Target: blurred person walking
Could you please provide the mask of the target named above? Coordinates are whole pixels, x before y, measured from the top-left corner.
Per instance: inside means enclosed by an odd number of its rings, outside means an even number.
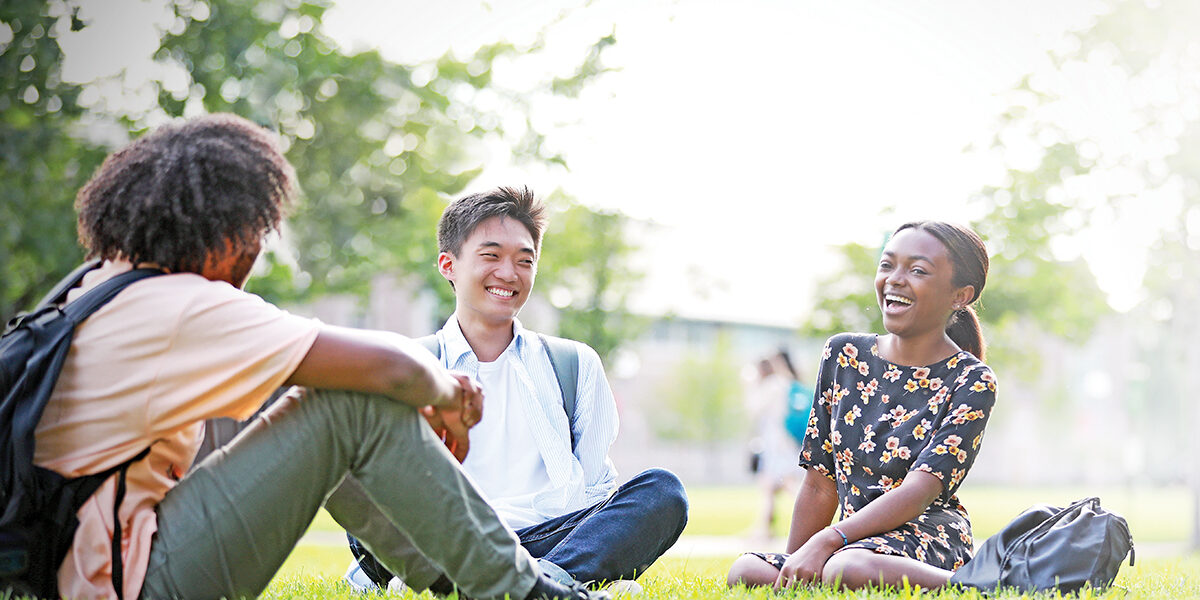
[[[752,539],[768,543],[774,535],[776,497],[782,490],[795,490],[802,472],[797,462],[800,447],[785,426],[794,376],[782,352],[757,361],[757,379],[753,381],[745,396],[748,412],[753,424],[752,453],[752,470],[762,495],[761,511],[757,517],[751,531]]]

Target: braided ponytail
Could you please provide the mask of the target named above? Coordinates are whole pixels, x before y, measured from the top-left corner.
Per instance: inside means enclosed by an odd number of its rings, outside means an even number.
[[[972,354],[981,360],[985,360],[985,342],[983,338],[980,323],[973,306],[968,306],[952,313],[945,330],[948,336],[962,349]]]

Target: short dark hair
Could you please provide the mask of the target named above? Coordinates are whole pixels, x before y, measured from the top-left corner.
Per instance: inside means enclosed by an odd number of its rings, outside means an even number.
[[[960,225],[938,221],[916,221],[902,224],[894,233],[907,229],[923,230],[938,239],[947,250],[953,269],[952,285],[956,287],[973,286],[974,294],[964,307],[952,314],[947,324],[946,332],[959,347],[984,360],[986,346],[976,312],[972,305],[981,295],[985,286],[990,262],[985,245],[980,237],[970,228]]]
[[[438,251],[456,255],[461,252],[462,246],[478,225],[489,218],[501,216],[515,219],[527,228],[533,240],[535,252],[540,252],[541,237],[547,222],[545,206],[528,188],[500,187],[487,192],[468,195],[453,202],[444,210],[438,225]]]
[[[279,151],[276,137],[264,128],[233,114],[214,114],[164,126],[111,154],[77,195],[78,235],[90,258],[154,263],[174,272],[201,272],[209,255],[245,251],[261,243],[263,237],[278,227],[295,194],[295,171]]]

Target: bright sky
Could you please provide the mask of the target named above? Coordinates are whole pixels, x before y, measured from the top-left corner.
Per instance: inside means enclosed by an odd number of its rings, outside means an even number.
[[[618,43],[605,53],[605,64],[619,70],[599,78],[578,100],[534,99],[534,115],[552,147],[564,153],[571,169],[513,166],[503,149],[491,148],[485,173],[472,188],[524,183],[545,194],[559,186],[586,204],[620,210],[653,225],[639,265],[649,273],[632,304],[639,310],[796,325],[811,304],[817,280],[834,269],[829,249],[846,241],[877,243],[897,224],[917,217],[961,221],[974,217],[964,201],[985,185],[999,181],[1006,163],[1019,165],[1031,155],[1017,145],[1001,152],[964,152],[969,145],[987,146],[1014,83],[1029,72],[1049,72],[1048,50],[1065,48],[1063,33],[1086,26],[1101,6],[1096,0],[925,0],[898,4],[890,0],[717,2],[642,0],[596,0],[590,3],[536,0],[442,0],[438,1],[340,0],[325,20],[325,30],[347,48],[377,47],[390,59],[408,63],[426,62],[452,49],[461,56],[500,38],[525,43],[551,22],[544,56],[500,65],[495,77],[514,86],[569,73],[593,41],[615,30]],[[112,0],[84,32],[64,39],[67,78],[85,80],[136,64],[156,48],[155,28],[170,25],[158,3]],[[1115,308],[1131,308],[1161,210],[1100,215],[1098,225],[1060,243],[1061,257],[1085,256]],[[1104,143],[1123,144],[1133,126],[1112,99],[1119,84],[1089,72],[1064,75],[1054,86],[1078,101],[1062,117]],[[1106,188],[1078,192],[1098,199]],[[1120,186],[1121,182],[1092,182],[1088,186]]]
[[[547,191],[558,185],[587,204],[617,209],[659,225],[645,241],[647,278],[633,305],[640,309],[791,325],[799,322],[813,298],[815,281],[834,268],[828,249],[846,241],[876,243],[900,222],[920,217],[962,221],[975,217],[963,201],[986,184],[999,182],[1004,166],[1029,159],[1015,146],[1007,153],[963,152],[968,146],[987,147],[1014,83],[1029,72],[1049,72],[1048,50],[1064,48],[1064,32],[1085,27],[1102,5],[1084,0],[991,2],[951,0],[897,4],[890,1],[815,2],[751,1],[736,3],[599,0],[582,7],[576,2],[450,0],[436,3],[341,0],[326,20],[326,30],[349,48],[376,47],[392,59],[413,64],[453,51],[462,56],[497,38],[524,42],[560,14],[546,41],[553,57],[496,74],[516,82],[566,73],[581,59],[588,44],[615,29],[618,43],[605,54],[605,64],[619,70],[598,80],[578,101],[535,104],[549,130],[549,144],[565,153],[571,170],[512,167],[501,151],[488,158],[489,167],[474,188],[522,182]],[[1150,233],[1157,226],[1143,213],[1098,216],[1101,225],[1059,245],[1062,256],[1085,255],[1118,309],[1132,306],[1152,234],[1114,236],[1117,222]],[[1110,110],[1075,116],[1094,130],[1113,120]],[[1088,82],[1065,82],[1067,91]]]

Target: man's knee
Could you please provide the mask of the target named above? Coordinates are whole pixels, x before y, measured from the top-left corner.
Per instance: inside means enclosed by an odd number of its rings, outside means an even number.
[[[650,490],[653,503],[651,507],[657,518],[678,521],[680,531],[686,524],[689,505],[685,489],[682,483],[674,473],[665,469],[653,468],[639,474],[634,480]]]
[[[331,419],[343,422],[343,427],[339,428],[339,433],[360,430],[360,434],[365,435],[365,430],[381,426],[390,429],[398,427],[406,427],[411,429],[410,433],[418,433],[423,421],[414,408],[385,396],[341,390],[292,388],[303,392],[293,399],[305,404],[321,404]]]

